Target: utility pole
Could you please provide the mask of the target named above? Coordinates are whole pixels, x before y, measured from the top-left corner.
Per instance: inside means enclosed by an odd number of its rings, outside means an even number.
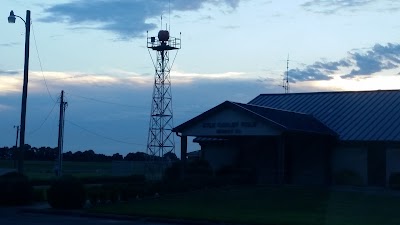
[[[17,168],[17,163],[16,159],[18,147],[19,131],[20,126],[18,125],[19,126],[14,126],[14,128],[18,128],[16,130],[16,136],[15,149],[12,154],[13,164],[14,168]]]
[[[62,89],[60,99],[60,107],[59,123],[58,142],[58,155],[56,169],[56,175],[58,176],[62,176],[62,161],[63,147],[64,127],[65,110],[67,105],[67,102],[64,102],[64,92]]]
[[[25,21],[21,16],[15,15],[13,11],[11,11],[7,21],[10,23],[15,23],[16,17],[17,17],[24,21],[25,25],[25,43],[24,66],[24,70],[23,87],[21,107],[21,111],[20,134],[20,141],[18,159],[18,172],[23,174],[23,165],[25,146],[25,137],[26,115],[27,100],[28,84],[29,61],[29,49],[30,43],[29,41],[30,37],[31,15],[30,10],[26,10],[26,17]]]

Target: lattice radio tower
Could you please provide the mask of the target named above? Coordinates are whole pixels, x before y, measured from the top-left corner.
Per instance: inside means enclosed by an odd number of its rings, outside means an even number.
[[[147,147],[147,154],[151,156],[158,156],[163,157],[166,153],[171,152],[175,153],[175,147],[174,136],[172,132],[173,124],[173,117],[172,98],[170,73],[172,65],[170,65],[169,51],[174,50],[179,50],[181,47],[181,38],[170,37],[169,31],[167,29],[163,30],[160,30],[157,37],[147,37],[147,48],[156,51],[156,62],[153,61],[155,69],[155,76],[151,108],[150,120]]]
[[[290,92],[289,81],[289,55],[288,55],[286,67],[286,74],[285,74],[283,79],[283,83],[282,87],[283,87],[286,94]]]

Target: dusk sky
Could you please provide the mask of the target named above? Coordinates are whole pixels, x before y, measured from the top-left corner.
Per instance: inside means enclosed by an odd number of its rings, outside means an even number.
[[[159,17],[163,16],[163,26],[169,24],[171,36],[178,37],[182,31],[182,48],[178,53],[171,73],[174,117],[175,126],[227,100],[245,103],[262,93],[283,93],[282,78],[286,71],[286,60],[289,54],[290,92],[375,90],[380,89],[400,89],[400,1],[394,0],[172,0],[29,0],[2,0],[0,11],[0,57],[0,146],[14,146],[16,130],[12,127],[19,124],[23,73],[24,45],[24,24],[18,17],[15,24],[8,24],[7,20],[10,10],[24,18],[27,9],[31,10],[32,20],[26,135],[26,143],[36,147],[57,145],[58,119],[58,100],[61,90],[65,91],[68,104],[66,112],[64,151],[92,150],[106,154],[146,151],[151,99],[154,79],[154,68],[146,44],[146,32],[155,37],[161,28]],[[197,150],[199,146],[190,144],[189,151]],[[177,144],[176,152],[179,156],[179,138],[175,137]],[[175,57],[175,52],[170,52],[170,58]]]

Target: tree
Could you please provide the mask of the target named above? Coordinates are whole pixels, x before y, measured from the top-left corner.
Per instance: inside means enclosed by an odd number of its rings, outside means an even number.
[[[116,153],[112,155],[111,159],[114,160],[123,160],[123,156],[118,153]]]
[[[133,161],[146,161],[144,160],[148,159],[148,155],[146,153],[142,152],[137,152],[135,153],[129,153],[125,156],[124,160]]]
[[[175,153],[171,152],[168,152],[164,154],[163,158],[164,158],[171,161],[177,161],[179,160]]]

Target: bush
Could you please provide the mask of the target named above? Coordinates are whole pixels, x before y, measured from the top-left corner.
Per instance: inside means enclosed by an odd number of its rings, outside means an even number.
[[[233,166],[226,166],[216,171],[216,177],[220,184],[227,185],[242,185],[253,184],[257,183],[257,178],[256,174],[254,170],[249,168],[241,168]]]
[[[389,187],[396,190],[400,190],[400,173],[398,172],[394,172],[396,173],[391,173],[390,177],[389,178]]]
[[[341,185],[358,186],[362,186],[364,182],[363,181],[362,177],[357,173],[353,171],[349,170],[341,170],[334,175],[334,180],[336,185]]]
[[[210,178],[212,175],[213,177],[213,171],[211,167],[207,161],[203,160],[194,160],[196,161],[189,162],[186,169],[187,177],[190,178]]]
[[[85,184],[102,184],[121,183],[142,183],[146,181],[146,179],[144,175],[132,175],[128,176],[97,176],[87,177],[81,178],[81,181]]]
[[[64,176],[54,180],[47,192],[47,198],[48,202],[53,208],[60,209],[79,209],[83,207],[86,200],[86,191],[84,186],[82,182],[78,179],[74,177],[70,176]]]
[[[51,185],[52,181],[52,179],[50,178],[30,178],[30,182],[32,185],[33,186],[47,186]]]
[[[185,176],[183,180],[182,175],[182,163],[181,161],[173,163],[170,167],[165,170],[163,182],[158,183],[153,185],[154,193],[163,193],[161,194],[170,193],[175,193],[182,192],[199,189],[212,186],[216,183],[215,180],[212,169],[208,162],[203,160],[196,160],[187,163],[185,170]]]
[[[128,176],[89,176],[80,178],[81,182],[85,184],[105,184],[126,183],[143,183],[147,180],[146,179],[144,175],[132,175]],[[37,186],[42,186],[49,185],[53,184],[51,179],[37,179],[37,178],[31,180],[32,185]]]
[[[133,199],[145,197],[153,196],[157,193],[161,193],[161,186],[159,182],[154,183],[131,183],[111,184],[107,184],[96,186],[92,186],[87,188],[87,195],[88,199],[92,205],[108,203],[114,203],[120,201],[128,201]]]
[[[212,177],[213,173],[212,169],[207,161],[201,160],[194,160],[196,161],[188,162],[185,169],[185,179],[189,180],[196,179],[207,179]],[[164,180],[167,181],[177,181],[182,180],[182,175],[181,171],[182,167],[182,163],[183,162],[180,161],[173,163],[170,167],[165,170],[164,176]]]
[[[108,203],[110,202],[114,203],[121,199],[120,198],[121,194],[124,185],[110,184],[105,184],[107,185],[95,186],[89,187],[87,190],[87,195],[88,199],[92,205]]]
[[[32,197],[34,202],[42,202],[46,201],[46,190],[48,189],[40,188],[34,188],[33,191],[33,197]]]
[[[32,197],[33,189],[30,183],[28,178],[24,175],[16,172],[13,172],[0,176],[0,205],[24,205],[28,204],[32,202]]]
[[[171,163],[173,164],[164,171],[164,175],[163,177],[165,181],[177,181],[181,179],[181,171],[182,165],[181,161],[176,161],[178,162]]]

